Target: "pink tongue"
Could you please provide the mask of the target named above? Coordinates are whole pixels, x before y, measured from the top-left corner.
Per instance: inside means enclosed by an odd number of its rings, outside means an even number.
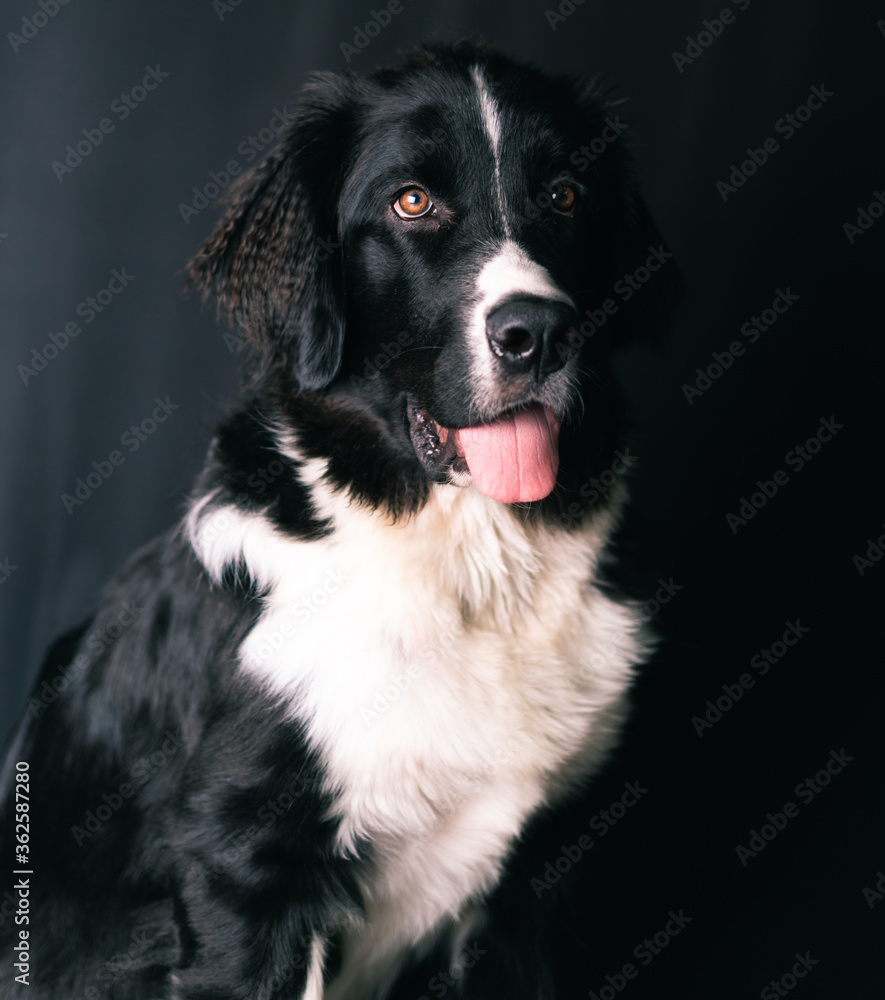
[[[466,460],[469,471],[477,488],[492,499],[507,503],[538,500],[547,496],[554,487],[559,464],[558,445],[559,426],[551,413],[541,406],[535,406],[487,425],[464,428],[457,431],[456,443]]]

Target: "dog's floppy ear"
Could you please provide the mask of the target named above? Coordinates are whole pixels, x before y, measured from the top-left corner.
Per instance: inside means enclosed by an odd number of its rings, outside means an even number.
[[[628,145],[633,130],[621,117],[608,95],[595,81],[577,80],[577,97],[592,158],[582,156],[576,161],[604,181],[602,190],[609,192],[604,203],[600,203],[591,255],[591,282],[598,304],[610,298],[618,308],[607,328],[615,346],[624,346],[641,338],[659,344],[668,330],[684,288],[682,278],[672,251],[661,235],[639,190]]]
[[[341,363],[345,323],[341,253],[336,205],[351,132],[346,123],[347,79],[333,73],[318,75],[286,109],[290,125],[279,148],[238,182],[228,197],[229,207],[205,245],[188,266],[188,287],[217,297],[219,313],[241,327],[246,337],[258,350],[289,363],[301,389],[321,389],[333,379]]]
[[[612,288],[619,310],[616,317],[619,334],[618,347],[641,339],[659,345],[669,330],[675,311],[684,291],[683,280],[672,250],[661,235],[630,171],[630,166],[621,192],[620,205],[615,207],[616,217],[612,235]]]

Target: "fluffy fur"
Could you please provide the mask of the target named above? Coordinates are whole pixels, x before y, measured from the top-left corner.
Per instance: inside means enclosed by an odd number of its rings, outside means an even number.
[[[625,425],[609,362],[616,348],[663,331],[678,283],[669,263],[587,335],[579,324],[602,309],[616,282],[664,245],[637,193],[619,133],[590,161],[580,150],[609,127],[601,95],[579,80],[555,79],[472,45],[428,51],[371,76],[321,74],[298,95],[291,128],[278,150],[241,183],[213,236],[191,265],[191,279],[246,335],[254,354],[240,408],[221,424],[183,524],[143,549],[113,583],[96,615],[53,646],[6,763],[3,815],[9,817],[15,761],[30,762],[33,877],[26,924],[3,909],[0,997],[363,1000],[397,994],[399,977],[457,965],[459,995],[475,997],[464,951],[493,918],[485,903],[521,851],[531,850],[526,826],[575,796],[612,747],[627,710],[626,690],[651,641],[630,605],[601,582],[625,488],[594,489],[589,484],[617,466]],[[553,997],[553,974],[541,954],[512,997]],[[30,931],[29,986],[17,986],[10,956],[21,929]],[[534,926],[532,892],[513,926]],[[523,947],[519,936],[492,931],[500,949]],[[0,855],[13,856],[6,820]]]

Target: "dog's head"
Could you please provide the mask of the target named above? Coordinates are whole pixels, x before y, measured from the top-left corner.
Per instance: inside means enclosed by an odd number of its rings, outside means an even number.
[[[665,328],[678,285],[676,269],[634,185],[620,117],[605,106],[592,86],[570,79],[554,78],[473,45],[418,53],[404,65],[367,76],[324,74],[306,87],[295,104],[293,122],[279,149],[240,184],[226,215],[190,269],[192,283],[217,294],[223,312],[240,325],[276,374],[289,373],[292,394],[370,411],[381,419],[391,444],[427,481],[470,485],[500,502],[538,501],[555,491],[575,492],[618,442],[610,423],[614,405],[608,362],[613,349]]]

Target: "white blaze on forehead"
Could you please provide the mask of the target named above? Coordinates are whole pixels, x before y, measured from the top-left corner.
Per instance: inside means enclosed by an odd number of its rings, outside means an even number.
[[[474,393],[477,416],[486,419],[500,410],[500,375],[486,336],[486,318],[496,307],[512,296],[528,295],[563,302],[574,307],[574,301],[556,283],[546,269],[535,261],[512,239],[512,232],[507,216],[501,174],[502,125],[498,107],[479,66],[474,65],[471,71],[476,89],[483,126],[488,137],[494,161],[494,183],[497,205],[505,237],[497,253],[483,265],[476,279],[474,301],[467,318],[467,348],[471,358],[470,375]]]
[[[497,107],[490,93],[485,80],[479,67],[473,65],[472,74],[478,94],[480,109],[484,127],[490,141],[495,165],[495,187],[497,201],[505,236],[509,239],[512,235],[506,215],[502,186],[500,165],[501,125]]]

